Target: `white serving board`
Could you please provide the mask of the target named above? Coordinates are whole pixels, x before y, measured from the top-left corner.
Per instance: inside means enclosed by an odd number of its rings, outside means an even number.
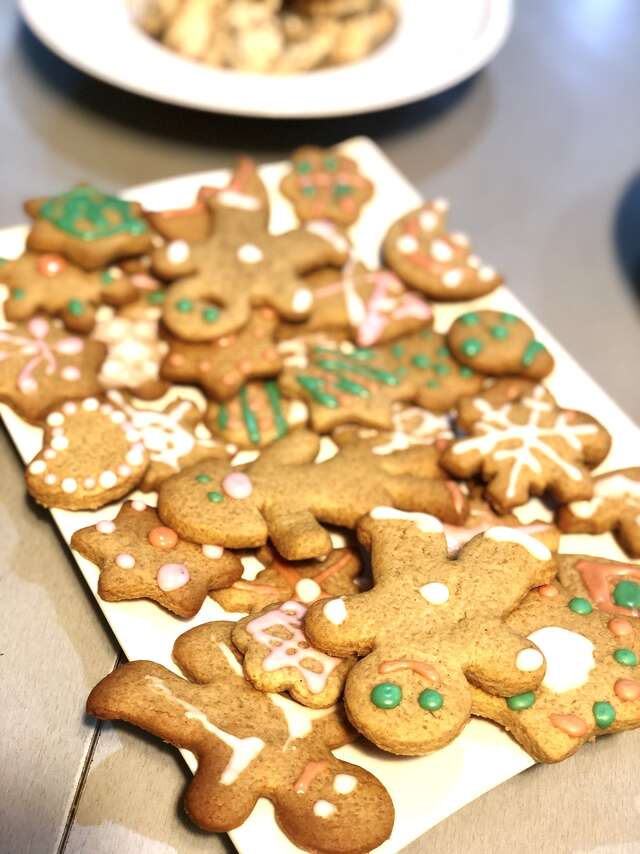
[[[391,794],[397,811],[393,836],[377,850],[381,854],[393,854],[458,809],[533,764],[533,760],[495,725],[475,718],[452,744],[429,756],[408,759],[390,756],[362,743],[340,748],[337,756],[363,766],[380,778]],[[503,287],[487,297],[470,302],[435,306],[435,328],[445,330],[455,316],[470,308],[491,307],[516,313],[529,322],[556,358],[556,367],[547,384],[562,405],[594,413],[614,437],[612,449],[601,470],[637,464],[640,430],[535,319],[508,289]],[[74,553],[79,568],[128,659],[152,659],[176,671],[170,652],[177,636],[191,627],[210,620],[238,618],[223,611],[213,600],[207,599],[197,617],[187,621],[177,619],[152,602],[105,603],[97,595],[98,569],[92,564]],[[421,202],[420,196],[370,140],[358,137],[340,147],[357,161],[376,186],[376,194],[351,232],[357,253],[367,264],[376,265],[380,241],[390,222]],[[201,184],[223,186],[229,173],[221,170],[173,178],[131,189],[123,194],[151,208],[172,208],[190,204]],[[229,834],[241,854],[265,851],[298,852],[277,828],[270,803],[261,799],[246,823]],[[280,232],[297,224],[291,207],[276,189],[286,164],[269,164],[260,169],[272,197],[272,230]],[[0,414],[23,460],[27,463],[40,448],[42,430],[27,424],[0,403]],[[561,544],[561,552],[581,552],[604,557],[627,560],[610,534],[598,536],[564,535]],[[50,511],[67,544],[76,529],[116,516],[119,503],[94,512]],[[0,256],[15,257],[22,249],[27,229],[21,226],[0,231]],[[534,501],[517,512],[525,522],[545,512],[539,502]],[[245,561],[246,577],[252,577],[261,566],[251,557]],[[196,763],[192,753],[182,752],[192,771]],[[136,493],[138,497],[155,504],[155,494]],[[78,697],[78,715],[83,713],[85,697]],[[188,393],[202,402],[201,394],[194,389]],[[455,213],[464,222],[464,210]],[[500,259],[487,259],[498,266]]]

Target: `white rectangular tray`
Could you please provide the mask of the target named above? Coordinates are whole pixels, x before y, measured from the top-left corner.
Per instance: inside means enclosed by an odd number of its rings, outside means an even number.
[[[393,757],[356,743],[338,750],[337,756],[363,766],[379,777],[390,792],[397,812],[393,835],[377,851],[392,854],[471,801],[533,764],[533,760],[495,725],[474,719],[451,745],[429,756],[409,759]],[[547,345],[556,359],[556,368],[547,383],[562,405],[595,413],[613,437],[613,447],[601,470],[631,465],[640,442],[640,430],[535,319],[507,288],[502,287],[487,297],[472,302],[435,306],[435,328],[445,331],[452,319],[472,306],[497,308],[518,314],[534,327],[537,337]],[[238,618],[225,612],[212,600],[207,598],[199,614],[189,622],[177,619],[152,602],[105,603],[97,595],[98,569],[75,553],[76,563],[128,659],[152,659],[176,671],[170,656],[175,637],[191,627],[209,620]],[[357,255],[372,267],[378,263],[378,248],[389,223],[421,202],[420,196],[370,140],[357,137],[340,147],[357,161],[374,183],[377,191],[352,232]],[[200,185],[223,185],[229,174],[222,170],[178,177],[131,189],[123,195],[142,201],[148,208],[173,208],[191,204]],[[229,833],[240,854],[264,851],[293,852],[299,850],[282,835],[272,817],[272,807],[262,799],[244,825]],[[272,229],[279,233],[297,224],[291,208],[277,189],[286,164],[269,164],[260,169],[272,199]],[[40,448],[42,431],[26,423],[0,403],[0,414],[23,460],[27,463]],[[118,503],[93,513],[52,510],[52,516],[67,544],[76,529],[116,516]],[[610,534],[597,537],[562,536],[562,552],[583,552],[616,559],[625,559]],[[0,231],[0,256],[14,257],[22,250],[27,229],[21,226]],[[532,502],[517,512],[525,522],[541,514],[540,502]],[[260,566],[251,558],[246,563],[247,577],[252,577]],[[182,752],[193,771],[196,763],[192,754]],[[137,494],[149,503],[156,503],[154,494]],[[82,715],[85,698],[78,696],[78,714]],[[188,393],[197,401],[203,399],[196,389]],[[456,211],[456,218],[464,223],[464,210]]]

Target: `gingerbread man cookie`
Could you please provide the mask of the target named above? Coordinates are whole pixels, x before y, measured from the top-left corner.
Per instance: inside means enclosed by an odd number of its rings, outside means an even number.
[[[141,214],[141,209],[138,204],[105,194],[93,187],[83,185],[61,195],[27,201],[24,208],[35,221],[27,238],[27,248],[36,252],[59,253],[87,270],[96,270],[122,258],[141,254],[151,249],[151,233]]]
[[[527,502],[531,495],[540,495],[548,490],[561,502],[590,498],[593,490],[589,469],[602,461],[608,453],[611,440],[605,429],[591,416],[577,411],[561,409],[544,386],[516,384],[504,379],[482,394],[460,400],[458,408],[458,423],[470,436],[457,441],[444,452],[441,461],[443,466],[456,476],[466,478],[479,474],[487,483],[487,495],[496,508],[504,512]]]
[[[460,232],[447,232],[448,202],[444,199],[436,199],[401,217],[391,226],[384,239],[382,252],[387,265],[409,285],[421,291],[434,300],[455,301],[471,299],[485,295],[495,289],[503,280],[493,267],[485,264],[472,252],[468,237]]]
[[[170,351],[161,365],[161,375],[171,382],[194,383],[200,386],[207,396],[222,401],[228,400],[238,393],[248,379],[275,376],[282,368],[282,359],[274,344],[273,338],[277,322],[276,316],[272,309],[265,307],[253,311],[246,325],[238,332],[223,336],[210,342],[193,343],[174,338],[169,339]]]
[[[81,401],[69,401],[47,415],[42,449],[26,468],[26,482],[28,490],[37,502],[45,506],[76,510],[89,510],[96,509],[129,493],[140,483],[149,464],[149,457],[138,432],[123,410],[92,396]]]
[[[310,275],[307,280],[313,291],[314,302],[310,317],[306,321],[279,325],[279,337],[287,338],[321,332],[352,338],[359,347],[367,347],[395,339],[402,335],[414,332],[432,322],[433,314],[431,307],[422,297],[407,291],[398,278],[391,272],[384,270],[369,271],[363,264],[351,262],[341,271],[329,270]]]
[[[212,438],[204,426],[199,408],[190,400],[176,398],[168,404],[162,410],[134,402],[117,391],[112,391],[107,394],[108,399],[125,412],[130,424],[139,435],[140,441],[149,455],[150,463],[139,486],[142,491],[155,491],[167,477],[201,460],[209,458],[228,459],[229,451],[222,443]],[[235,452],[233,445],[230,450]]]
[[[554,366],[554,361],[545,346],[535,339],[533,330],[523,321],[511,313],[489,310],[466,312],[455,320],[447,334],[447,343],[457,361],[482,373],[497,376],[511,375],[539,380],[550,374]]]
[[[283,399],[276,380],[250,381],[241,388],[237,395],[225,403],[210,403],[205,414],[205,422],[213,434],[218,436],[242,449],[261,448],[286,435],[291,428],[307,424],[308,409],[302,401]]]
[[[582,533],[599,534],[610,530],[614,532],[622,547],[631,557],[640,557],[640,467],[630,467],[600,474],[593,479],[593,498],[586,500],[573,501],[559,510],[557,521],[562,531],[569,533]]]
[[[95,321],[95,307],[101,303],[118,306],[136,299],[136,289],[119,267],[114,266],[99,272],[87,272],[68,262],[63,256],[54,253],[39,255],[28,252],[3,266],[0,275],[2,282],[9,287],[9,296],[3,305],[6,319],[13,322],[24,321],[41,311],[50,316],[59,316],[70,331],[86,334],[93,329]]]
[[[558,557],[558,580],[562,587],[572,595],[588,599],[591,604],[600,610],[616,616],[636,618],[640,617],[640,566],[588,555],[563,554]],[[624,620],[614,620],[613,624],[620,627],[620,634],[624,635]]]
[[[96,525],[78,530],[72,536],[71,547],[99,567],[100,573],[98,592],[102,599],[114,602],[145,598],[153,601],[180,617],[189,618],[198,613],[209,591],[228,585],[241,577],[242,565],[237,556],[215,544],[196,545],[181,538],[171,529],[163,525],[154,508],[137,500],[124,503],[114,520],[101,520]]]
[[[338,760],[330,751],[352,740],[353,735],[340,712],[310,713],[283,697],[258,692],[244,680],[240,664],[231,649],[231,623],[209,623],[179,637],[173,655],[185,673],[203,684],[186,681],[156,663],[140,661],[119,667],[92,690],[86,710],[100,719],[124,719],[177,746],[194,752],[199,766],[185,796],[185,809],[193,821],[204,830],[224,832],[243,824],[261,796],[273,802],[277,824],[293,843],[305,849],[340,854],[357,854],[374,849],[390,835],[394,814],[391,798],[376,778],[361,768]]]
[[[207,460],[167,480],[160,486],[158,510],[163,521],[183,536],[196,542],[216,542],[231,548],[261,547],[269,538],[277,549],[288,560],[301,560],[328,554],[331,549],[331,538],[320,522],[353,528],[359,519],[382,500],[403,509],[429,511],[452,523],[464,519],[467,511],[466,502],[454,484],[422,476],[417,452],[423,450],[428,468],[433,468],[431,449],[414,448],[384,456],[374,455],[366,443],[354,442],[343,448],[332,458],[320,463],[314,463],[320,448],[320,437],[300,428],[264,449],[257,460],[246,466],[232,467],[223,461]]]
[[[492,527],[463,546],[456,560],[447,559],[447,544],[441,522],[429,515],[401,513],[390,507],[377,507],[359,526],[359,534],[365,544],[371,545],[374,588],[364,593],[326,600],[311,605],[305,618],[305,632],[311,644],[333,656],[355,655],[365,656],[348,672],[344,698],[349,719],[359,731],[380,748],[397,754],[420,755],[448,744],[461,730],[471,715],[471,684],[503,696],[534,690],[544,677],[544,657],[529,640],[506,624],[505,619],[532,587],[550,580],[555,573],[551,552],[540,542],[510,527]]]
[[[369,428],[359,428],[348,425],[336,428],[332,435],[333,440],[340,446],[354,437],[370,440],[373,453],[383,455],[399,450],[405,450],[416,445],[423,446],[433,446],[442,451],[454,438],[451,421],[446,415],[438,415],[420,407],[406,405],[402,403],[394,403],[391,408],[392,430],[377,430]]]
[[[48,410],[70,398],[82,398],[102,392],[97,376],[107,351],[103,343],[69,335],[58,322],[38,316],[25,323],[0,330],[0,401],[8,404],[18,415],[32,422],[40,422]]]
[[[304,319],[312,308],[312,294],[300,277],[304,273],[327,264],[342,264],[346,259],[330,242],[305,229],[296,229],[280,235],[270,234],[267,229],[268,210],[263,200],[264,190],[252,163],[245,161],[231,182],[239,187],[216,193],[210,201],[215,211],[215,230],[209,238],[191,246],[184,241],[173,241],[153,254],[153,270],[164,279],[181,279],[169,287],[162,319],[174,335],[191,342],[205,342],[242,328],[248,322],[252,306],[269,306],[281,316],[289,320]],[[251,192],[256,185],[261,189]]]
[[[505,699],[473,689],[473,713],[499,722],[539,762],[558,762],[573,754],[586,742],[598,736],[640,726],[640,675],[638,665],[640,650],[639,627],[622,618],[613,619],[594,610],[586,599],[569,596],[556,585],[547,584],[532,592],[505,621],[510,630],[524,635],[542,651],[546,660],[546,674],[539,688],[510,695]]]
[[[313,146],[305,146],[292,154],[292,169],[281,181],[280,190],[291,201],[300,220],[327,219],[343,226],[352,225],[357,219],[363,206],[373,195],[373,184],[360,172],[356,161],[331,149],[324,149]]]

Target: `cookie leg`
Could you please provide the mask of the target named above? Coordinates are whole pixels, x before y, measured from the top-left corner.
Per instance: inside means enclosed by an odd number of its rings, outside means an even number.
[[[95,324],[95,307],[86,301],[75,299],[69,301],[63,309],[60,316],[66,328],[73,332],[84,334],[89,333],[93,328]]]
[[[332,549],[330,534],[322,527],[309,510],[301,508],[296,510],[285,503],[281,505],[273,504],[265,508],[263,512],[269,531],[270,539],[282,556],[289,560],[302,560],[325,555]]]

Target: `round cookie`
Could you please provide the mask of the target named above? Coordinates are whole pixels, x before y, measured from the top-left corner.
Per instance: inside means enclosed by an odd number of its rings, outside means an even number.
[[[481,373],[496,376],[520,376],[538,381],[550,374],[554,366],[554,360],[544,345],[535,339],[533,331],[526,323],[511,313],[489,310],[479,310],[465,313],[457,318],[451,326],[447,336],[447,343],[455,359]]]
[[[493,267],[484,264],[478,256],[472,253],[469,239],[464,233],[447,231],[447,213],[450,206],[445,199],[438,198],[405,215],[391,225],[383,241],[382,253],[387,265],[408,284],[426,294],[434,300],[455,301],[473,299],[493,291],[503,280]]]

